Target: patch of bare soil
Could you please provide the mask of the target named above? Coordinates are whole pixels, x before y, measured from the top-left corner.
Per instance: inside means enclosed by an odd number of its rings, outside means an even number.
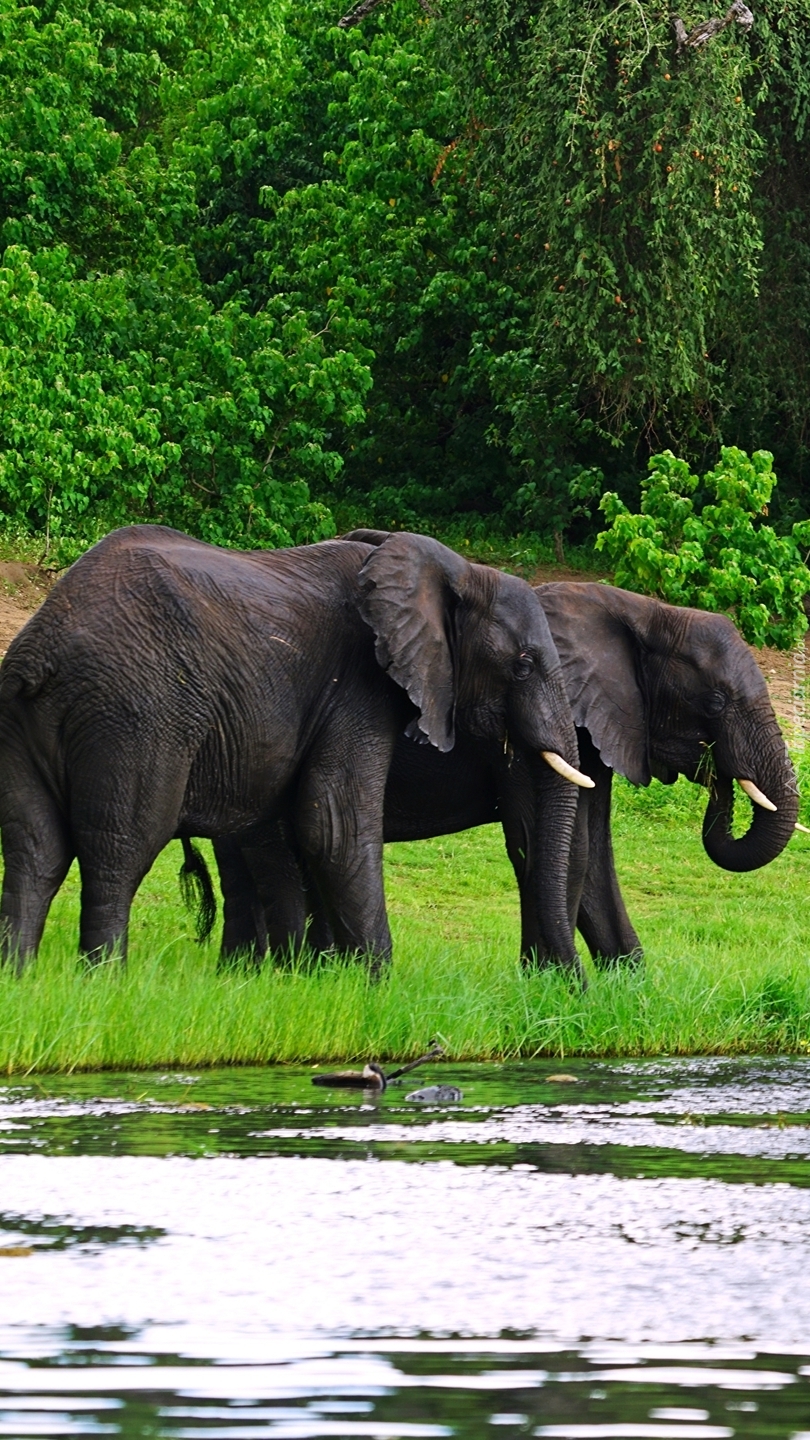
[[[552,582],[570,581],[593,582],[610,579],[608,573],[603,571],[575,569],[563,563],[553,562],[547,562],[540,565],[529,578],[529,583],[536,585]]]
[[[784,730],[789,744],[803,743],[808,733],[805,699],[807,679],[807,661],[805,645],[803,641],[793,652],[786,652],[764,647],[758,650],[752,647],[751,653],[765,676],[775,712]]]
[[[52,583],[52,576],[35,565],[16,561],[0,562],[0,655],[5,653],[13,638],[43,601]]]

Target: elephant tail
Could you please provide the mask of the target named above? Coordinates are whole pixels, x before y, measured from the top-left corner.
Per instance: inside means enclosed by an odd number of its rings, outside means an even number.
[[[184,861],[178,876],[183,903],[189,911],[195,912],[196,941],[201,945],[209,939],[216,917],[216,897],[209,870],[201,853],[188,837],[184,835],[181,839],[184,855]]]

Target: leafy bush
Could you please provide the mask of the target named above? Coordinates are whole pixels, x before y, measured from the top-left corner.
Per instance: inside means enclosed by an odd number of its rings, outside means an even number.
[[[130,276],[79,277],[65,247],[52,247],[35,255],[11,246],[0,261],[0,359],[4,402],[0,416],[0,508],[10,522],[42,535],[60,564],[71,560],[86,544],[116,525],[142,520],[168,523],[218,543],[273,546],[313,540],[335,533],[329,509],[310,499],[306,478],[332,473],[341,461],[323,445],[333,415],[358,402],[369,383],[367,372],[351,354],[328,355],[301,317],[265,311],[253,317],[234,304],[215,312],[202,294],[185,295],[182,308],[170,289],[135,298]]]
[[[40,534],[62,564],[111,526],[136,520],[169,523],[213,541],[247,546],[301,543],[335,533],[330,507],[311,493],[327,491],[344,463],[335,439],[363,420],[371,355],[345,305],[327,300],[314,319],[275,283],[257,303],[243,283],[220,293],[198,258],[217,206],[227,210],[236,170],[250,170],[262,126],[282,144],[284,108],[296,72],[285,54],[283,24],[250,0],[228,0],[213,14],[209,8],[147,0],[130,7],[111,0],[69,0],[57,10],[0,0],[0,473],[0,512],[9,527]],[[246,186],[254,199],[261,179],[254,171]],[[218,235],[222,256],[229,254],[228,236]]]
[[[763,521],[776,482],[770,452],[758,451],[751,458],[735,447],[723,447],[719,464],[699,481],[686,463],[667,450],[649,461],[649,475],[643,480],[640,513],[632,514],[616,493],[606,492],[600,503],[610,527],[596,538],[596,546],[612,561],[618,586],[658,596],[667,602],[731,614],[748,643],[790,649],[808,626],[801,598],[810,590],[810,578],[799,547],[810,547],[810,521],[795,522],[790,535],[780,536]],[[700,487],[705,497],[697,506],[692,498]]]

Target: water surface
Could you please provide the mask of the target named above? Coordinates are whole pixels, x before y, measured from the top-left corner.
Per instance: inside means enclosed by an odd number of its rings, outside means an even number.
[[[807,1060],[682,1061],[444,1066],[421,1072],[381,1096],[312,1087],[310,1068],[11,1079],[0,1092],[0,1437],[108,1435],[244,1440],[256,1437],[499,1435],[691,1437],[810,1435],[810,1071]],[[405,1099],[411,1088],[440,1079],[462,1087],[461,1103],[419,1108]]]

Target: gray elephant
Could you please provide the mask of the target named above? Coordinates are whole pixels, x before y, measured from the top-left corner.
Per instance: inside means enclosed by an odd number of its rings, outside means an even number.
[[[550,583],[536,588],[557,647],[578,732],[581,769],[594,780],[594,789],[579,791],[579,811],[570,872],[570,913],[598,965],[641,960],[641,945],[626,911],[616,876],[610,828],[611,790],[614,769],[640,786],[655,777],[670,784],[681,774],[708,785],[709,797],[703,828],[703,844],[711,860],[728,871],[750,871],[779,855],[793,833],[799,805],[796,780],[762,674],[734,626],[725,616],[672,606],[599,583]],[[517,752],[506,765],[495,747],[463,735],[451,754],[440,754],[416,747],[403,737],[397,741],[385,793],[384,830],[385,841],[423,839],[500,819],[520,890],[523,954],[544,958],[532,838],[540,829],[533,807],[543,799],[531,786],[523,754]],[[286,834],[278,829],[264,855],[242,855],[226,843],[216,847],[225,905],[223,956],[245,949],[258,953],[302,940],[307,910],[314,914],[311,935],[315,946],[328,945],[329,933]],[[731,828],[734,778],[754,801],[753,820],[746,834],[733,839]]]
[[[526,752],[526,768],[539,779],[538,815],[553,814],[553,841],[537,840],[549,852],[539,896],[545,943],[564,964],[578,964],[565,903],[569,846],[576,813],[577,750],[573,723],[547,621],[529,585],[467,562],[428,537],[400,533],[374,547],[358,539],[265,553],[232,553],[159,526],[135,526],[114,532],[83,556],[60,581],[11,646],[0,670],[0,822],[5,868],[0,915],[4,955],[20,965],[37,949],[49,906],[75,855],[81,870],[80,947],[92,960],[125,945],[132,896],[161,849],[174,836],[229,836],[244,847],[259,847],[284,813],[338,948],[383,963],[391,949],[382,882],[383,795],[394,743],[405,728],[439,753],[451,751],[457,731],[503,744],[507,732]]]

